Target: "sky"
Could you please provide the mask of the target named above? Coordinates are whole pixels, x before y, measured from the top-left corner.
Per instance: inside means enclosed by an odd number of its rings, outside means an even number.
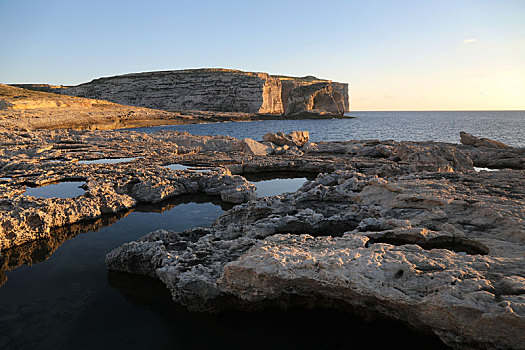
[[[136,72],[193,68],[218,67],[296,76],[313,75],[322,78],[349,83],[351,110],[525,110],[525,0],[437,0],[303,1],[271,0],[264,1],[234,0],[229,1],[107,0],[0,0],[0,83],[41,83],[73,85],[101,77]]]

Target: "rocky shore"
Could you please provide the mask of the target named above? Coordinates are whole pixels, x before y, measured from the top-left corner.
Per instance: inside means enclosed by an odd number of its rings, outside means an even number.
[[[522,348],[525,341],[525,151],[462,133],[462,144],[368,140],[311,143],[306,132],[266,134],[260,141],[219,136],[196,136],[179,132],[145,134],[127,131],[5,130],[0,132],[0,245],[3,257],[12,256],[12,248],[43,239],[64,241],[53,232],[70,225],[117,218],[142,204],[157,203],[188,193],[204,193],[236,205],[215,221],[214,225],[181,232],[158,230],[107,254],[106,263],[109,270],[149,276],[161,280],[170,291],[174,300],[195,311],[217,312],[226,308],[257,309],[272,305],[286,306],[289,299],[298,295],[307,305],[336,306],[367,318],[384,317],[399,320],[423,332],[433,332],[447,345],[457,348]],[[318,174],[314,181],[308,181],[298,191],[277,196],[257,198],[255,187],[241,175],[279,171]],[[84,194],[73,199],[39,198],[23,195],[26,188],[62,181],[83,181]],[[85,163],[98,158],[127,158],[123,162],[112,164]],[[169,169],[169,164],[185,164],[187,169]],[[501,168],[496,171],[475,171],[474,167]]]

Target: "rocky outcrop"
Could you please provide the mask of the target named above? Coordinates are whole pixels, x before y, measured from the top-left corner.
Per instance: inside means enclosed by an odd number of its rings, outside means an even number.
[[[60,93],[77,96],[107,100],[122,104],[174,111],[192,110],[289,115],[311,114],[322,115],[341,115],[349,110],[348,85],[311,77],[299,78],[272,76],[266,73],[256,73],[222,69],[196,69],[186,70],[140,73],[97,79],[87,83],[65,89],[60,89]]]
[[[0,99],[2,107],[0,109],[19,110],[41,109],[54,108],[81,107],[89,108],[98,107],[108,107],[115,106],[115,104],[107,101],[92,99],[71,97],[52,93],[47,93],[35,91],[30,91],[30,89],[21,88],[0,84]]]
[[[337,91],[334,88],[331,83],[317,83],[309,85],[301,86],[294,89],[290,92],[288,99],[287,107],[285,111],[285,115],[314,114],[340,115],[346,112],[345,106],[348,100],[345,101],[344,93]]]
[[[30,133],[19,131],[5,131],[0,133],[0,143],[4,145],[0,154],[0,177],[6,177],[0,183],[0,233],[1,246],[6,248],[49,236],[52,229],[84,220],[93,220],[107,214],[126,212],[138,202],[156,203],[182,194],[203,193],[218,196],[228,203],[241,203],[255,198],[255,188],[236,174],[278,171],[329,172],[339,169],[358,169],[363,173],[385,176],[408,174],[417,171],[462,172],[473,171],[472,160],[453,145],[426,143],[364,141],[317,143],[307,143],[308,131],[296,131],[289,134],[270,133],[262,143],[249,139],[239,140],[226,136],[197,136],[182,132],[169,132],[146,135],[138,133],[116,132],[34,131]],[[75,180],[85,182],[86,194],[76,199],[37,199],[23,195],[26,186],[42,186],[50,183]],[[162,165],[181,162],[210,167],[211,171],[195,172],[190,170],[173,172]],[[105,157],[128,157],[130,161],[117,164],[81,164],[77,161]]]
[[[174,124],[199,121],[199,117],[190,116],[138,107],[125,106],[102,100],[74,97],[52,93],[31,90],[26,87],[22,88],[0,84],[0,127],[6,127],[12,129],[62,129],[66,128],[83,129],[110,129],[153,125]]]
[[[10,84],[10,86],[36,91],[44,92],[59,93],[61,89],[64,89],[68,87],[66,86],[61,85],[41,84]]]
[[[112,166],[110,172],[93,165],[84,165],[69,173],[76,173],[75,178],[83,176],[86,182],[86,193],[76,198],[37,198],[24,195],[25,187],[20,183],[15,187],[11,186],[8,188],[0,186],[0,217],[0,249],[10,248],[32,241],[49,237],[52,229],[69,225],[83,221],[98,219],[104,215],[115,214],[128,211],[138,203],[157,203],[184,194],[203,193],[220,197],[224,202],[237,204],[256,198],[255,187],[240,176],[233,176],[223,169],[211,170],[206,172],[174,171],[160,167],[139,173],[127,171],[129,175],[123,177],[118,174],[126,168],[133,169],[133,164],[118,166]],[[45,186],[50,181],[44,177],[35,177],[33,181],[38,181],[38,185]],[[57,174],[57,181],[65,180]],[[24,184],[30,183],[27,178]]]
[[[511,147],[499,141],[493,140],[486,138],[479,138],[475,136],[468,133],[462,131],[460,134],[461,143],[467,145],[477,147],[500,148],[511,148]]]
[[[511,147],[499,141],[493,140],[486,138],[480,138],[461,131],[460,135],[462,145],[458,147],[473,161],[474,166],[483,168],[496,169],[525,169],[525,148],[519,148]]]
[[[3,147],[0,153],[0,169],[3,179],[0,183],[0,250],[17,246],[36,240],[50,237],[52,229],[128,211],[138,203],[156,203],[185,194],[203,193],[221,198],[224,202],[237,204],[256,198],[255,186],[242,177],[231,174],[226,168],[215,168],[202,172],[187,170],[170,170],[162,160],[151,163],[140,157],[129,158],[127,162],[116,164],[81,164],[78,157],[91,157],[98,152],[99,156],[112,150],[108,146],[108,141],[119,143],[112,151],[120,152],[127,149],[127,153],[120,153],[120,156],[134,156],[132,148],[143,147],[145,156],[155,156],[146,147],[151,147],[150,138],[141,134],[117,133],[111,136],[107,134],[88,134],[70,131],[32,133],[5,131],[0,137]],[[181,154],[196,152],[236,152],[240,141],[232,138],[195,137],[184,133],[175,133],[173,139],[164,139],[158,144],[165,163]],[[64,181],[84,181],[85,193],[75,198],[37,198],[25,195],[26,186],[37,187]]]
[[[274,148],[263,144],[253,140],[253,139],[246,138],[239,142],[239,148],[241,152],[252,155],[259,156],[265,156],[274,153]]]

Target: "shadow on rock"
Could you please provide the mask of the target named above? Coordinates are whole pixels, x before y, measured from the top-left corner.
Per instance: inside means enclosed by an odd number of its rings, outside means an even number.
[[[326,308],[315,307],[322,304],[316,296],[308,297],[289,296],[286,300],[279,300],[270,304],[248,305],[250,312],[230,310],[214,314],[191,312],[173,301],[169,292],[163,283],[156,279],[119,272],[108,271],[108,284],[119,291],[134,307],[147,307],[156,313],[177,335],[187,349],[212,348],[244,348],[246,344],[255,349],[267,349],[270,344],[279,344],[279,348],[326,348],[349,349],[364,344],[372,348],[399,346],[405,349],[449,349],[435,336],[416,332],[397,322],[384,320],[371,320],[370,315],[360,314],[341,305],[327,304]],[[237,309],[243,303],[237,299]],[[235,304],[235,300],[222,301]],[[365,322],[362,316],[370,320]],[[360,316],[355,316],[344,309]]]

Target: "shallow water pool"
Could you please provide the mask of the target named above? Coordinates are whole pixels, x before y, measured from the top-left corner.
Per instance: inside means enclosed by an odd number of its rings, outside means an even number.
[[[131,158],[105,158],[90,160],[86,160],[78,161],[79,164],[116,164],[124,162],[129,162],[134,160],[138,158],[133,157]]]
[[[257,187],[257,197],[264,197],[278,195],[288,192],[294,192],[302,186],[306,181],[315,179],[317,174],[312,173],[286,172],[262,172],[264,173],[244,174],[243,176]]]
[[[82,182],[73,181],[69,182],[65,181],[64,182],[60,182],[37,187],[27,187],[24,195],[42,198],[73,198],[84,194],[84,190],[80,187],[86,183]]]
[[[181,164],[168,164],[170,165],[166,165],[165,167],[171,170],[188,170],[198,172],[205,172],[213,170],[214,168],[205,167],[193,166],[188,166]]]
[[[86,230],[80,224],[64,229],[53,238],[1,253],[0,262],[4,284],[0,289],[0,348],[25,349],[56,349],[104,347],[111,343],[114,348],[126,343],[131,339],[137,343],[131,348],[140,348],[147,344],[144,340],[158,335],[163,326],[154,313],[129,303],[120,293],[108,284],[108,274],[104,261],[107,253],[125,243],[139,238],[152,231],[160,228],[181,231],[192,227],[209,225],[224,211],[215,198],[203,196],[192,196],[165,203],[161,206],[144,206],[122,217],[106,218],[98,223],[84,223]],[[156,325],[160,327],[157,331],[151,329]],[[144,326],[150,334],[143,334]]]

